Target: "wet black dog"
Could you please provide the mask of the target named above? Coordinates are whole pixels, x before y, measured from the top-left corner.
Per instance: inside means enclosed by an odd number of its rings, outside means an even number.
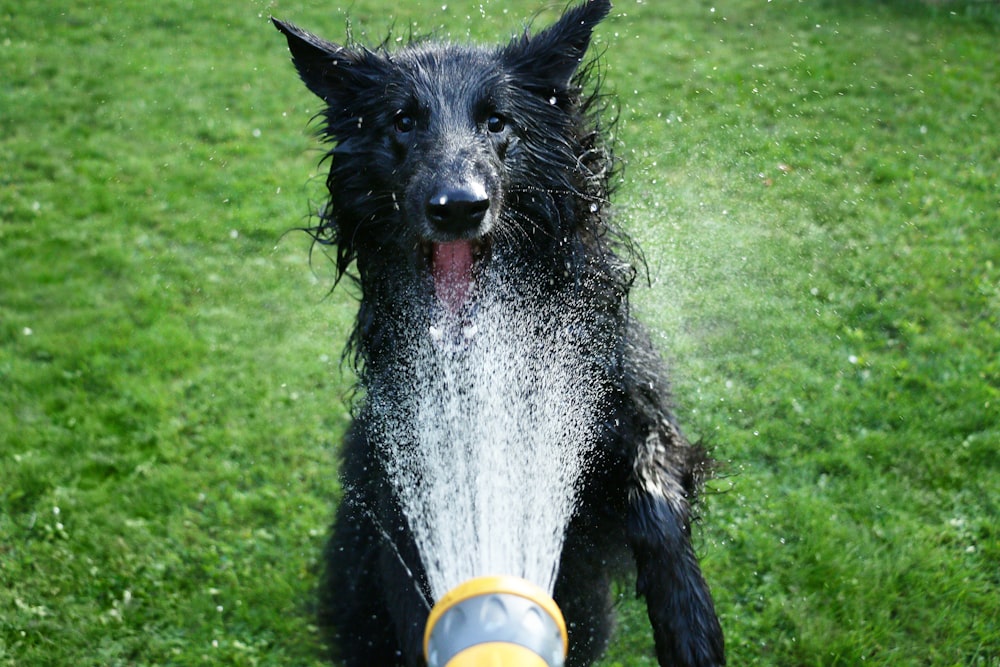
[[[627,237],[612,226],[606,208],[614,162],[601,132],[602,103],[591,65],[580,67],[594,28],[610,12],[609,0],[591,0],[568,10],[557,23],[533,36],[527,33],[496,49],[421,40],[395,51],[332,44],[285,22],[273,21],[287,38],[296,68],[308,88],[325,101],[323,134],[330,143],[329,200],[312,232],[318,242],[334,246],[340,275],[351,274],[360,286],[361,300],[352,341],[361,387],[370,396],[406,382],[407,344],[416,331],[426,332],[435,312],[472,310],[486,283],[499,283],[548,304],[565,303],[586,309],[590,323],[576,332],[582,350],[594,342],[593,383],[602,389],[599,442],[590,456],[560,562],[554,595],[570,626],[570,665],[589,665],[603,652],[611,629],[611,581],[619,562],[635,559],[638,593],[645,597],[661,666],[705,666],[725,664],[722,633],[690,540],[690,506],[707,464],[701,449],[688,443],[675,424],[663,366],[644,329],[629,314],[628,295],[641,259]],[[346,441],[341,474],[345,492],[325,556],[325,572],[321,587],[321,623],[345,665],[363,667],[422,664],[421,640],[430,602],[425,573],[373,439],[375,414],[363,404]]]

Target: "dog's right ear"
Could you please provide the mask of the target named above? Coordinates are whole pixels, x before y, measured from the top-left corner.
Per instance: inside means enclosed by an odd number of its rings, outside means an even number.
[[[368,82],[374,80],[378,68],[376,55],[366,50],[356,51],[327,41],[290,23],[271,17],[274,26],[286,36],[295,67],[308,89],[332,106],[337,99],[346,101],[351,96],[360,94]]]
[[[568,87],[574,74],[581,64],[590,42],[594,27],[607,16],[611,9],[611,0],[586,0],[580,4],[569,8],[556,23],[535,35],[524,34],[520,39],[513,40],[502,52],[503,57],[510,66],[521,73],[521,81],[539,81],[547,96],[549,90],[559,91]]]

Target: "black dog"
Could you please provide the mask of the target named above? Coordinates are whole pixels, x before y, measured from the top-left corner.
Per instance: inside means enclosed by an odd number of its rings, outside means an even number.
[[[329,199],[312,234],[317,241],[334,246],[340,276],[351,271],[361,288],[359,312],[351,342],[361,386],[367,396],[346,439],[341,475],[345,492],[326,552],[321,594],[321,624],[345,665],[363,667],[422,664],[421,640],[430,601],[426,575],[377,446],[371,397],[403,390],[414,332],[428,332],[437,312],[468,313],[488,285],[499,285],[545,312],[562,302],[587,312],[587,322],[574,331],[581,350],[594,349],[587,371],[601,392],[600,437],[586,469],[559,564],[554,596],[568,621],[571,666],[592,664],[605,648],[611,628],[611,582],[617,563],[632,557],[637,568],[637,592],[646,598],[659,662],[663,667],[724,665],[723,636],[690,540],[690,506],[708,463],[701,449],[687,442],[674,421],[664,367],[644,329],[629,315],[628,296],[641,257],[625,235],[612,226],[606,209],[614,161],[601,133],[602,101],[590,65],[580,68],[594,28],[610,12],[609,0],[591,0],[569,10],[550,28],[492,49],[422,40],[395,51],[332,44],[285,22],[273,21],[287,38],[296,68],[308,88],[325,101],[323,136],[330,144]]]

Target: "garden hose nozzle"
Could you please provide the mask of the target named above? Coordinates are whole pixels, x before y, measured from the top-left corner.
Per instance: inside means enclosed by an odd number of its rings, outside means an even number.
[[[562,614],[552,598],[541,588],[521,578],[506,576],[488,576],[468,580],[443,596],[434,606],[427,621],[424,639],[424,652],[429,667],[560,667],[564,665],[568,647],[568,635]]]

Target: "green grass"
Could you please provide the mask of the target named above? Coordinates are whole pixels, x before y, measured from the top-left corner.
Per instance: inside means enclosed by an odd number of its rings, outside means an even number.
[[[683,421],[725,465],[701,507],[698,546],[726,630],[731,665],[1000,665],[1000,87],[996,3],[843,2],[618,0],[614,16],[598,30],[598,46],[607,49],[607,86],[620,97],[619,151],[627,163],[617,207],[648,252],[652,284],[638,299],[673,361]],[[0,665],[321,665],[309,605],[317,558],[338,493],[333,452],[348,419],[350,380],[338,357],[353,311],[348,290],[328,294],[332,274],[322,258],[309,265],[307,239],[283,232],[302,223],[321,194],[317,152],[306,128],[318,105],[296,79],[282,41],[265,20],[273,12],[336,38],[344,34],[346,13],[325,3],[120,3],[113,8],[0,2]],[[374,0],[349,2],[354,35],[377,41],[390,29],[485,39],[506,35],[541,6],[529,0],[395,3],[393,20]],[[625,584],[618,637],[603,665],[652,665],[648,624]]]

